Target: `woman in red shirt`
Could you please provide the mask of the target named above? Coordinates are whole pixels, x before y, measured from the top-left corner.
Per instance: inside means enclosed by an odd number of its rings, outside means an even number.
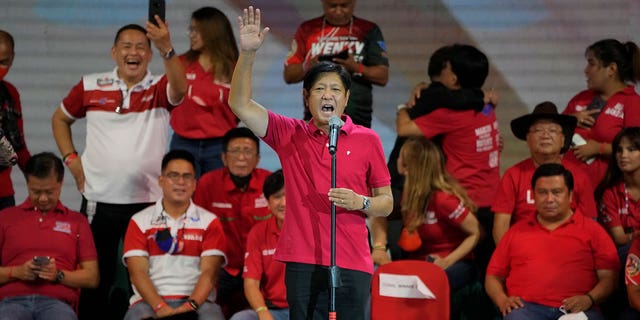
[[[222,137],[228,130],[237,127],[238,120],[232,112],[227,103],[229,93],[231,77],[238,57],[238,49],[230,22],[223,12],[213,7],[203,7],[193,12],[189,28],[190,50],[181,56],[185,69],[189,87],[182,103],[172,111],[170,123],[174,132],[169,149],[184,149],[192,153],[196,160],[196,173],[197,177],[211,170],[223,167],[221,156],[222,152]]]
[[[474,214],[477,208],[465,191],[444,169],[444,161],[440,149],[424,137],[410,139],[402,146],[398,160],[398,172],[405,176],[405,182],[401,207],[405,229],[409,233],[417,232],[421,240],[421,246],[416,250],[408,253],[408,258],[430,261],[444,269],[448,277],[452,293],[475,279],[476,269],[470,254],[480,239],[480,229],[479,224]]]

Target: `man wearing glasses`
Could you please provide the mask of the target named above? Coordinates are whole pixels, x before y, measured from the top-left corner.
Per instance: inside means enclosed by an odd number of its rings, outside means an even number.
[[[199,319],[222,319],[222,314],[219,306],[215,304],[215,285],[218,271],[225,262],[225,241],[220,220],[213,214],[194,204],[191,200],[196,185],[193,155],[184,150],[173,150],[166,154],[162,161],[161,176],[157,179],[164,196],[153,205],[134,215],[130,221],[125,237],[123,259],[128,268],[134,294],[130,300],[131,306],[124,319],[162,318],[173,315],[191,313]]]
[[[271,217],[267,199],[263,195],[262,189],[265,179],[271,174],[267,170],[256,168],[259,161],[259,140],[249,128],[242,127],[229,130],[222,138],[223,151],[222,156],[224,167],[207,173],[200,178],[193,199],[194,203],[216,214],[222,223],[227,242],[227,265],[220,274],[218,289],[218,301],[227,319],[234,313],[247,308],[248,304],[244,295],[242,274],[246,241],[249,231],[256,223],[266,220]]]

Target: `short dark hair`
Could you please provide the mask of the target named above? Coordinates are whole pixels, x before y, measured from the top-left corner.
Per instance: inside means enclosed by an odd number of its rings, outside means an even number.
[[[475,47],[470,45],[460,44],[454,44],[451,49],[449,61],[452,70],[455,74],[461,87],[466,88],[481,88],[488,75],[489,69],[489,63],[486,55]]]
[[[263,193],[266,199],[269,199],[269,197],[284,188],[284,177],[281,169],[274,172],[265,179],[263,186]]]
[[[27,162],[24,174],[26,181],[30,176],[41,179],[47,178],[54,173],[57,182],[62,182],[64,175],[64,166],[61,159],[51,152],[43,152],[31,156]]]
[[[553,163],[549,163],[540,165],[535,171],[532,178],[531,183],[532,189],[535,189],[535,186],[538,179],[542,177],[561,176],[564,178],[564,181],[570,193],[573,191],[574,183],[573,176],[570,171],[560,164]]]
[[[256,143],[257,151],[258,155],[260,152],[260,147],[259,138],[249,129],[245,127],[237,127],[233,128],[226,132],[222,139],[223,152],[227,152],[230,141],[236,138],[248,138],[252,140]]]
[[[118,41],[121,34],[125,31],[130,30],[134,30],[142,32],[146,37],[147,31],[143,27],[137,24],[129,24],[122,27],[118,30],[114,39],[114,46],[116,45]],[[147,41],[149,45],[151,47],[151,43],[149,38],[147,36]]]
[[[346,91],[350,90],[351,84],[351,77],[347,70],[341,65],[332,62],[326,61],[321,61],[308,70],[305,76],[303,84],[303,88],[309,91],[313,85],[317,82],[318,78],[323,74],[328,73],[333,73],[337,74],[340,78],[343,85]]]
[[[8,32],[4,30],[0,29],[0,42],[4,42],[2,41],[5,40],[11,45],[12,51],[13,53],[15,50],[15,42],[13,36]]]
[[[447,46],[444,46],[436,50],[431,56],[429,60],[428,67],[428,76],[433,80],[434,77],[440,76],[450,58],[452,47],[451,45]]]
[[[194,169],[195,171],[195,159],[193,155],[188,151],[181,149],[174,149],[165,154],[165,155],[162,160],[161,169],[162,173],[165,170],[169,162],[173,160],[184,160],[190,163]]]

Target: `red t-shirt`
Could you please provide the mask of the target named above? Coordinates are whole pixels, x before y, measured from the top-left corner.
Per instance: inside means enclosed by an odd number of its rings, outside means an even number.
[[[536,168],[532,159],[528,158],[507,169],[504,174],[501,180],[492,209],[493,213],[505,213],[512,214],[511,225],[527,217],[534,216],[536,211],[533,192],[531,189],[531,181]],[[594,190],[590,180],[582,168],[578,166],[574,163],[563,159],[561,164],[571,172],[574,178],[574,187],[571,206],[573,210],[577,209],[588,217],[594,219],[597,217],[596,206],[593,194]]]
[[[593,127],[586,129],[577,127],[574,132],[581,135],[586,140],[592,139],[599,142],[607,143],[611,143],[616,135],[622,128],[636,126],[640,126],[640,97],[635,91],[633,86],[628,86],[616,93],[609,98],[599,114]],[[568,159],[582,166],[589,175],[594,186],[598,184],[604,176],[608,165],[608,157],[596,157],[594,161],[589,165],[577,159],[571,150],[567,154]],[[597,94],[592,90],[586,90],[579,93],[571,99],[563,113],[564,114],[572,114],[579,111],[585,111]]]
[[[577,295],[582,295],[591,290],[598,281],[596,270],[611,270],[618,272],[620,264],[615,245],[610,237],[597,222],[586,218],[576,211],[569,220],[551,232],[545,228],[532,216],[512,226],[497,245],[487,269],[487,275],[497,276],[506,279],[506,291],[508,296],[518,296],[523,300],[551,307],[560,307],[564,299]]]
[[[466,190],[470,198],[480,207],[488,207],[492,205],[500,179],[499,164],[499,132],[497,119],[493,108],[486,106],[481,113],[473,110],[457,111],[446,109],[438,109],[426,115],[418,117],[414,120],[426,138],[430,139],[442,135],[442,149],[446,159],[446,170],[459,181]]]
[[[428,255],[434,254],[444,258],[457,248],[468,235],[461,229],[460,225],[470,212],[456,196],[442,191],[435,191],[426,209],[426,217],[423,223],[418,229],[422,242],[422,246],[416,251],[409,254],[409,259],[425,260]]]
[[[29,199],[20,205],[0,211],[0,242],[1,260],[3,266],[19,266],[36,256],[49,256],[55,259],[56,265],[59,270],[76,270],[81,262],[97,260],[97,255],[89,223],[86,217],[65,207],[59,201],[52,212],[44,215],[32,205]],[[14,281],[0,285],[0,299],[11,297],[32,295],[37,294],[57,299],[76,306],[79,298],[79,290],[64,285],[42,280],[37,280],[34,282]]]
[[[14,195],[14,190],[12,185],[11,176],[12,167],[7,167],[0,170],[0,197],[8,197]],[[26,164],[30,157],[30,154],[27,148],[24,138],[24,129],[23,118],[21,115],[17,121],[17,126],[21,137],[22,143],[25,146],[21,149],[16,151],[18,158],[18,166],[24,171],[26,167]],[[6,88],[14,103],[13,108],[16,112],[22,114],[21,107],[21,102],[19,93],[15,87],[10,83],[6,81],[2,81]],[[6,107],[0,105],[0,109],[4,108]]]
[[[182,103],[172,110],[170,124],[174,131],[180,136],[191,139],[202,139],[222,137],[230,129],[237,127],[238,120],[228,105],[228,98],[230,87],[228,83],[217,82],[211,73],[204,70],[197,60],[188,65],[183,55],[181,59],[185,65],[188,87],[187,92]]]
[[[625,187],[624,182],[620,182],[611,188],[605,190],[602,197],[599,208],[599,221],[605,228],[609,229],[617,226],[621,226],[625,229],[629,228],[633,228],[633,230],[640,230],[640,201],[634,200],[628,196]]]
[[[257,168],[252,172],[250,183],[245,191],[238,189],[231,179],[230,174],[227,168],[221,168],[216,170],[208,172],[199,179],[193,198],[195,204],[215,214],[221,222],[226,239],[226,254],[228,261],[225,270],[234,276],[240,273],[243,268],[245,248],[248,233],[255,224],[269,218],[271,214],[267,206],[267,201],[262,192],[264,180],[272,173],[266,170]]]
[[[287,198],[286,218],[283,227],[275,258],[281,261],[329,266],[331,259],[331,204],[327,196],[331,185],[331,156],[328,150],[328,135],[314,125],[312,120],[308,122],[279,115],[269,111],[268,128],[263,140],[275,150],[279,157],[284,175]],[[373,130],[354,124],[348,116],[343,115],[344,124],[341,129],[336,156],[337,172],[336,187],[347,188],[358,194],[370,196],[370,189],[390,186],[390,178],[380,138]],[[365,222],[365,214],[358,210],[351,211],[336,207],[336,263],[339,267],[373,274],[373,266],[368,241],[368,233]]]
[[[260,281],[260,287],[263,297],[277,307],[282,308],[288,308],[284,278],[285,272],[285,264],[274,259],[274,256],[280,234],[280,230],[277,226],[276,218],[274,215],[271,219],[257,224],[250,230],[247,240],[243,278],[248,278]]]

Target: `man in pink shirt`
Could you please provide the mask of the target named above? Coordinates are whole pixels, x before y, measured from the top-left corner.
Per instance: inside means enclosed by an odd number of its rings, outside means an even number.
[[[314,117],[308,122],[275,114],[251,99],[251,75],[256,53],[269,29],[260,27],[260,11],[249,7],[239,19],[241,51],[232,80],[229,104],[233,112],[253,131],[277,152],[283,168],[287,198],[287,218],[284,223],[275,258],[286,263],[285,277],[291,319],[326,319],[329,293],[327,267],[330,263],[331,251],[331,203],[336,205],[336,264],[340,269],[341,286],[336,289],[336,310],[342,319],[364,319],[364,311],[369,294],[373,264],[369,250],[365,217],[387,217],[393,206],[389,175],[380,139],[373,130],[354,124],[348,116],[343,115],[350,93],[351,78],[343,67],[329,62],[319,63],[308,71],[303,84],[303,101]],[[339,147],[335,154],[338,171],[336,183],[337,188],[331,188],[331,156],[328,149],[329,139],[329,121],[330,117],[341,117],[345,123],[339,131]]]

